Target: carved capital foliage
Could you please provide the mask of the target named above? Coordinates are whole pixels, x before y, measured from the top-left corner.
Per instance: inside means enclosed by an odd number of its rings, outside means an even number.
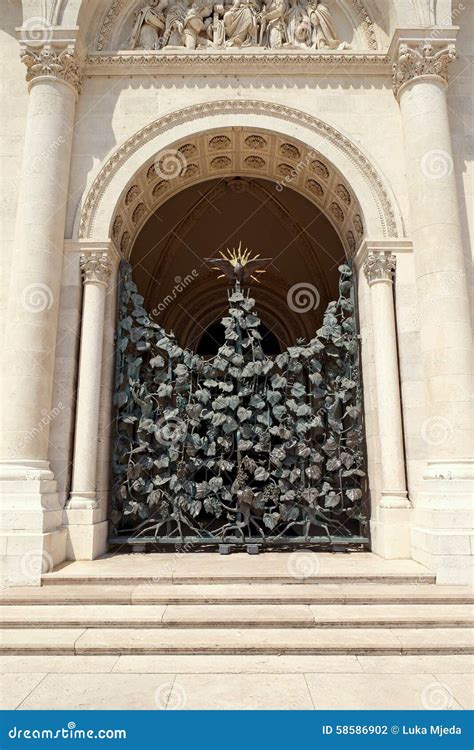
[[[112,265],[107,254],[105,253],[91,253],[89,254],[82,254],[80,257],[80,266],[84,284],[91,282],[98,282],[107,285],[109,279],[112,271]]]
[[[429,41],[419,44],[400,43],[398,50],[398,56],[393,65],[393,85],[394,91],[397,96],[404,85],[414,79],[421,76],[437,76],[447,83],[448,79],[448,65],[456,59],[455,45],[451,43],[436,47]]]
[[[369,283],[370,284],[376,281],[385,281],[392,282],[394,277],[396,266],[396,256],[388,252],[370,252],[364,264],[364,272]]]
[[[26,78],[27,82],[33,81],[37,78],[45,76],[52,76],[66,82],[72,86],[79,95],[81,88],[82,72],[79,57],[73,45],[69,45],[65,47],[59,47],[55,45],[46,44],[42,47],[23,45],[21,52],[21,58],[27,68]]]

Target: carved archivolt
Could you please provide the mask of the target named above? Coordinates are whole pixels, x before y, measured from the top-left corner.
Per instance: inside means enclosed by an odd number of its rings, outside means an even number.
[[[209,0],[176,0],[172,3],[167,0],[143,0],[136,5],[136,10],[128,40],[124,46],[128,49],[186,48],[191,49],[202,47],[217,49],[229,47],[284,47],[324,49],[348,48],[348,44],[338,39],[329,7],[315,0],[294,0],[289,3],[282,0],[272,0],[264,4],[259,0],[244,0],[220,3]],[[95,47],[97,51],[113,49],[112,39],[125,22],[130,22],[129,0],[113,0],[102,17]],[[377,36],[374,24],[362,0],[347,0],[347,6],[359,33],[365,40],[365,47],[371,50],[377,50]]]
[[[146,163],[135,181],[128,186],[123,200],[114,217],[113,224],[117,232],[116,216],[121,215],[120,235],[116,238],[126,253],[141,224],[133,222],[129,208],[135,209],[139,200],[146,205],[148,212],[154,211],[163,201],[189,184],[225,174],[231,176],[237,174],[265,177],[275,181],[279,189],[292,188],[301,192],[323,209],[333,222],[347,250],[353,251],[354,238],[360,239],[364,232],[362,214],[351,188],[324,157],[304,144],[273,133],[264,133],[257,128],[249,129],[228,128],[223,132],[208,134],[202,133],[174,144],[172,149],[156,155],[154,163]],[[383,237],[397,237],[398,231],[393,205],[380,177],[369,161],[350,140],[329,125],[305,113],[281,105],[257,101],[228,100],[223,102],[210,102],[193,106],[165,116],[144,127],[117,149],[102,167],[88,193],[82,209],[79,227],[79,238],[93,237],[95,216],[101,199],[110,181],[127,159],[148,141],[182,123],[193,121],[215,114],[240,113],[270,116],[304,126],[326,139],[349,159],[362,174],[376,204]],[[286,145],[302,153],[299,161],[280,155],[278,149]],[[160,162],[167,154],[173,162],[175,171],[167,174]],[[263,142],[258,139],[278,141],[278,148],[265,153]],[[229,138],[232,145],[218,150],[209,145],[211,138],[217,138],[223,147]],[[231,161],[226,167],[221,160],[213,166],[210,160],[218,153]],[[200,157],[195,159],[193,148]],[[333,204],[332,212],[326,209]],[[346,190],[350,198],[348,204]]]
[[[293,189],[308,197],[317,204],[333,223],[348,254],[351,252],[351,244],[347,237],[349,232],[358,237],[363,229],[358,201],[351,188],[332,164],[322,161],[323,157],[303,144],[274,133],[247,128],[229,129],[216,133],[202,133],[190,139],[178,142],[170,149],[158,154],[152,163],[146,163],[135,177],[132,185],[128,187],[116,210],[116,216],[113,221],[114,240],[124,255],[129,254],[135,238],[152,212],[173,195],[194,182],[232,174],[270,179],[273,183],[273,192],[276,197],[286,189]],[[316,180],[313,165],[326,176]],[[190,153],[189,161],[183,156]]]

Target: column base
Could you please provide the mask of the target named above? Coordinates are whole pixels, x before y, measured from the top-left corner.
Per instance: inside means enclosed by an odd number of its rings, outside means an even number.
[[[371,535],[371,548],[373,552],[386,559],[411,559],[410,524],[413,510],[409,507],[401,508],[389,508],[379,507],[376,512],[376,516],[370,521]]]
[[[472,487],[471,482],[446,480],[442,481],[425,481],[415,510],[411,534],[413,558],[436,572],[437,583],[443,585],[474,585],[474,512],[472,504]]]
[[[107,550],[108,521],[103,519],[100,508],[85,508],[79,509],[67,507],[64,512],[63,522],[67,530],[67,541],[66,556],[68,560],[92,560],[104,554]]]
[[[67,533],[65,528],[59,528],[54,531],[43,533],[0,533],[0,544],[2,551],[0,559],[0,584],[5,587],[18,586],[40,586],[43,574],[51,571],[56,566],[64,561],[66,557],[66,543]]]
[[[66,506],[68,509],[85,510],[94,510],[98,508],[98,505],[95,492],[81,492],[75,493],[71,493],[71,494]]]
[[[395,509],[408,509],[412,507],[408,497],[407,491],[397,491],[393,492],[389,491],[382,491],[381,493],[380,508]]]
[[[34,476],[36,478],[15,480],[10,479],[0,482],[0,532],[2,579],[2,585],[8,586],[41,585],[41,575],[49,571],[56,565],[64,561],[66,556],[66,531],[62,527],[62,509],[60,505],[55,481]]]

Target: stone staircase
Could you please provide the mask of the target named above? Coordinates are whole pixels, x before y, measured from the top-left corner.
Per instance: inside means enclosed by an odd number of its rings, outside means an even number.
[[[386,561],[369,553],[325,554],[306,552],[270,553],[254,556],[239,553],[224,557],[212,554],[135,554],[108,556],[95,561],[68,563],[43,577],[43,586],[5,589],[2,596],[0,654],[325,654],[473,654],[474,596],[468,587],[437,586],[432,572],[412,561]]]

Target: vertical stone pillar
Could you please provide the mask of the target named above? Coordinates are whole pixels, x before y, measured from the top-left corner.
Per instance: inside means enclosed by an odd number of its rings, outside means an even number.
[[[391,47],[394,90],[400,105],[406,160],[406,172],[418,300],[421,347],[427,414],[419,430],[428,458],[412,537],[416,559],[438,570],[438,582],[468,582],[469,552],[474,539],[469,508],[472,501],[472,480],[474,476],[474,455],[472,393],[472,336],[466,272],[446,94],[449,64],[455,59],[454,39],[457,28],[432,29],[429,40],[424,39],[418,30],[401,30],[395,34]]]
[[[474,478],[473,441],[474,422],[470,397],[472,385],[472,335],[467,282],[462,240],[446,93],[449,63],[455,59],[453,38],[437,36],[431,41],[398,37],[393,42],[394,72],[394,89],[400,104],[406,159],[406,170],[420,320],[420,333],[428,413],[428,418],[423,430],[428,453],[428,461],[425,479],[459,479]]]
[[[103,519],[97,501],[97,476],[98,442],[105,309],[107,285],[112,271],[112,265],[106,253],[90,253],[81,255],[80,262],[84,286],[79,367],[76,412],[72,488],[65,512],[65,520],[68,527],[68,556],[77,559],[92,559],[105,551],[107,527],[107,521]]]
[[[364,265],[364,271],[370,287],[374,349],[378,419],[381,448],[382,485],[380,506],[388,508],[406,508],[410,506],[407,496],[400,393],[398,359],[393,293],[393,278],[396,266],[396,256],[386,251],[369,253]]]
[[[80,89],[80,71],[73,33],[66,38],[52,38],[46,45],[21,43],[21,56],[27,68],[29,99],[16,220],[15,241],[12,257],[8,304],[8,324],[4,349],[3,394],[3,441],[0,468],[2,499],[2,534],[6,538],[7,582],[38,584],[41,571],[64,558],[65,532],[61,528],[61,509],[58,505],[55,482],[48,460],[49,426],[61,404],[52,404],[53,371],[57,330],[58,309],[75,106]]]
[[[396,330],[393,291],[393,281],[396,265],[396,256],[385,248],[377,249],[377,244],[366,241],[365,247],[368,253],[364,263],[364,272],[369,285],[372,323],[376,389],[376,397],[381,470],[381,484],[380,501],[373,512],[371,525],[373,550],[384,557],[395,558],[409,557],[410,552],[408,519],[411,506],[407,495],[404,448]]]

